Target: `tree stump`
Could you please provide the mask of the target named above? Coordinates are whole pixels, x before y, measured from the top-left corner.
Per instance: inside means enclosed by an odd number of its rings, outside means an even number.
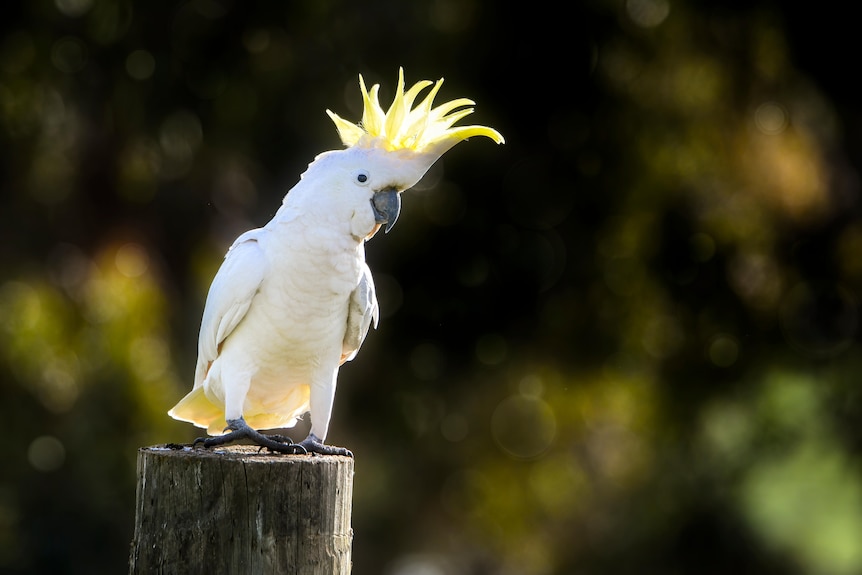
[[[340,456],[270,454],[251,446],[231,446],[208,450],[177,446],[157,446],[139,449],[137,464],[136,520],[130,558],[130,574],[303,574],[326,575],[350,573],[352,536],[351,519],[353,459]]]

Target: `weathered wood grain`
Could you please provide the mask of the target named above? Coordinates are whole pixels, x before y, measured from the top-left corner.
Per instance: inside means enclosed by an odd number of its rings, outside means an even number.
[[[347,457],[269,454],[250,446],[230,446],[210,450],[183,448],[152,447],[139,449],[135,529],[130,558],[130,574],[135,575],[164,574],[280,574],[325,575],[350,573],[352,536],[351,519],[353,460]]]

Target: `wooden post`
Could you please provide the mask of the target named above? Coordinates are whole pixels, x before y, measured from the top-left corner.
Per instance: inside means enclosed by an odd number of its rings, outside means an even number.
[[[208,450],[170,445],[143,448],[138,451],[136,519],[130,558],[130,575],[171,574],[256,574],[349,575],[351,568],[351,518],[353,459],[340,456],[270,454],[251,446],[229,446]]]

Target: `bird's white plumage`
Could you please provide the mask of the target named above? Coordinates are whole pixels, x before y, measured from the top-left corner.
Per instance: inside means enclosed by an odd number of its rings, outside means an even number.
[[[342,347],[342,362],[354,359],[372,324],[376,327],[379,320],[379,308],[377,300],[375,287],[370,269],[367,264],[363,264],[359,284],[351,294],[348,311],[347,326]]]
[[[329,168],[329,178],[311,179],[304,177],[286,197],[282,208],[266,226],[242,234],[230,248],[211,286],[202,319],[194,390],[170,412],[173,417],[207,428],[211,434],[220,434],[227,420],[242,416],[255,428],[291,427],[299,416],[311,409],[316,436],[325,438],[338,366],[355,357],[371,325],[377,323],[378,307],[371,274],[364,257],[364,240],[377,226],[370,202],[374,190],[355,181],[352,169],[338,170]],[[346,150],[340,152],[342,163],[374,166],[366,154],[351,154]],[[314,395],[324,398],[317,406],[310,405]],[[313,164],[308,173],[319,169]]]
[[[265,230],[255,229],[242,234],[229,249],[224,261],[214,279],[209,292],[200,329],[198,359],[196,368],[194,388],[202,385],[210,365],[217,357],[219,347],[245,316],[260,285],[267,272],[266,258],[257,240]]]
[[[375,234],[381,222],[394,221],[398,210],[387,220],[381,212],[391,209],[393,195],[413,186],[445,151],[466,137],[481,135],[502,143],[502,135],[483,125],[449,129],[454,122],[473,110],[447,114],[450,109],[464,104],[460,99],[431,110],[434,91],[417,110],[410,111],[414,97],[428,82],[420,83],[405,94],[402,73],[393,107],[384,115],[377,101],[363,89],[367,108],[389,128],[379,133],[371,131],[349,148],[319,154],[284,199],[279,211],[264,227],[244,233],[233,243],[211,285],[202,319],[194,387],[169,413],[173,417],[206,428],[210,434],[221,434],[227,422],[243,418],[253,428],[267,429],[292,426],[298,417],[311,410],[310,446],[320,450],[327,433],[340,365],[355,358],[372,324],[376,326],[379,314],[373,278],[365,261],[364,242]],[[331,114],[342,136],[366,133],[368,127],[350,124]],[[434,138],[416,139],[409,132],[423,128],[426,115]]]

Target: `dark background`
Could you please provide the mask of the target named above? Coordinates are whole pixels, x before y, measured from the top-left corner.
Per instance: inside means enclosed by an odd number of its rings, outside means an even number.
[[[361,115],[357,75],[380,85],[385,106],[402,65],[408,82],[446,77],[439,101],[466,96],[478,102],[471,122],[493,126],[507,137],[503,147],[481,137],[454,147],[404,199],[403,215],[391,234],[375,238],[366,248],[382,305],[382,320],[356,360],[342,368],[329,441],[356,452],[353,572],[360,575],[663,573],[853,574],[862,571],[862,448],[858,308],[862,277],[859,174],[862,125],[856,20],[833,4],[644,0],[511,4],[483,0],[304,2],[38,0],[3,4],[0,30],[0,401],[4,438],[0,482],[0,573],[124,573],[132,534],[136,449],[154,443],[191,441],[198,430],[168,418],[165,412],[191,388],[197,333],[207,288],[227,246],[244,230],[264,224],[316,153],[341,146],[325,108],[354,121]]]

